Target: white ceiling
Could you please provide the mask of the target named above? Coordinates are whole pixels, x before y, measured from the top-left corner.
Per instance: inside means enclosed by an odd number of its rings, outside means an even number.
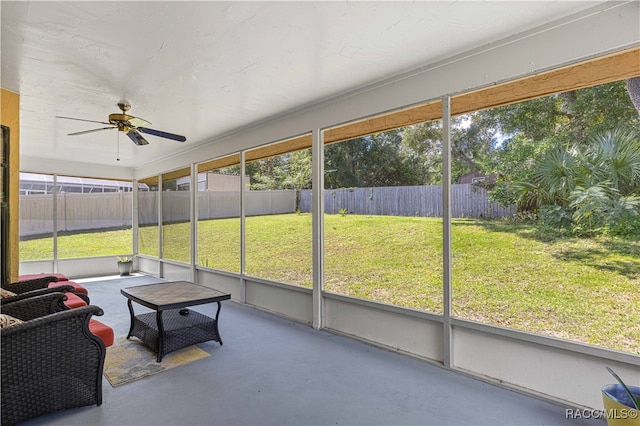
[[[124,167],[145,165],[250,125],[363,87],[588,9],[602,2],[574,1],[532,1],[310,2],[231,2],[227,1],[171,2],[1,2],[1,86],[21,95],[21,157],[70,160]],[[115,103],[125,99],[132,104],[131,114],[152,122],[151,128],[187,136],[186,144],[147,135],[150,145],[136,147],[124,134],[120,134],[120,160],[116,162],[117,132],[111,130],[70,137],[67,133],[97,128],[102,125],[54,118],[58,115],[106,122],[109,113],[119,112]]]

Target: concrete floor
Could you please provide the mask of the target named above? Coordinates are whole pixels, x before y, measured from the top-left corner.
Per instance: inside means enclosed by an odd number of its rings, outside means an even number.
[[[311,328],[234,302],[223,302],[220,320],[220,330],[225,346],[208,342],[198,345],[212,355],[208,358],[115,388],[103,379],[103,405],[68,410],[28,421],[25,425],[343,425],[603,425],[603,421],[566,418],[565,408],[548,403],[458,374],[413,358],[377,348],[355,340]],[[135,276],[126,278],[114,277],[97,281],[80,281],[88,288],[92,303],[103,308],[106,314],[98,319],[113,327],[117,336],[127,335],[129,324],[129,314],[120,288],[161,281],[152,277]],[[197,310],[214,314],[214,305],[201,305]],[[134,304],[137,314],[145,309]]]

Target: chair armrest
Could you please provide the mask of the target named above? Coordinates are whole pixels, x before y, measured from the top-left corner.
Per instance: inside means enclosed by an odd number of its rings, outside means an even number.
[[[72,309],[68,309],[32,319],[11,327],[0,329],[0,334],[3,339],[25,330],[33,329],[45,325],[55,325],[57,329],[53,330],[56,334],[61,334],[62,340],[65,340],[63,327],[71,330],[69,331],[78,331],[74,328],[74,324],[70,320],[80,318],[80,330],[86,324],[86,331],[89,331],[88,326],[89,320],[92,315],[101,316],[104,312],[100,307],[93,305]],[[52,294],[43,296],[44,297],[51,297],[58,295]],[[49,337],[47,340],[51,340]]]
[[[67,298],[64,293],[47,291],[48,292],[38,295],[9,302],[3,301],[0,307],[1,312],[24,321],[27,321],[54,313],[69,309],[63,304]]]
[[[11,291],[18,294],[39,289],[46,288],[50,282],[57,282],[58,278],[54,276],[47,276],[39,278],[21,281],[16,282],[1,286],[6,290]]]
[[[26,299],[45,294],[53,293],[68,292],[72,292],[74,289],[74,287],[69,285],[65,285],[63,286],[57,286],[54,288],[45,288],[29,291],[22,293],[16,294],[16,296],[8,297],[0,300],[0,303],[3,305],[21,300]]]
[[[85,293],[74,292],[74,294],[80,298],[88,305],[90,305],[90,300],[88,296],[89,295],[83,294]],[[64,287],[71,287],[73,290],[73,287],[71,286],[58,286],[55,288]],[[72,290],[71,290],[72,292],[74,291]]]

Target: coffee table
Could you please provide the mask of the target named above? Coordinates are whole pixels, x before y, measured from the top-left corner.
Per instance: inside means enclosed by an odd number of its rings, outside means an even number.
[[[121,293],[126,297],[131,318],[131,323],[127,339],[132,336],[137,337],[157,353],[157,362],[161,362],[164,355],[175,350],[194,344],[206,341],[213,340],[223,344],[218,327],[218,320],[221,308],[221,301],[230,299],[231,295],[192,283],[184,281],[176,281],[138,286],[121,289]],[[217,311],[213,318],[190,309],[186,307],[217,302]],[[133,301],[155,311],[153,312],[134,315]]]

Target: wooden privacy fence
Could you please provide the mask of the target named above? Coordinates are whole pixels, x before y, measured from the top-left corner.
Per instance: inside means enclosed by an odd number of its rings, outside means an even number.
[[[132,223],[132,193],[128,192],[110,193],[61,193],[57,195],[57,232],[131,227]],[[20,195],[20,237],[53,234],[53,194]],[[296,192],[292,190],[273,190],[271,191],[247,191],[246,196],[246,212],[248,216],[269,214],[294,213]],[[207,219],[231,217],[240,217],[240,191],[198,191],[198,219]],[[162,193],[163,198],[162,215],[165,223],[190,221],[190,193],[186,191],[167,191]],[[158,192],[138,192],[138,219],[141,226],[158,223]]]
[[[267,191],[247,191],[245,195],[246,205],[245,211],[247,216],[289,213],[295,212],[295,190],[269,190]],[[198,191],[198,220],[235,217],[240,217],[240,191]],[[186,191],[173,191],[171,192],[163,192],[163,209],[162,214],[164,222],[184,222],[190,220],[190,193]],[[157,197],[158,192],[140,192],[138,199],[139,225],[153,224],[158,222]]]
[[[132,197],[130,192],[115,192],[113,193],[61,193],[57,195],[57,224],[56,229],[61,232],[91,229],[131,227],[132,221]],[[19,213],[20,217],[20,236],[43,235],[53,234],[53,195],[34,194],[36,195],[20,195]]]
[[[354,214],[432,217],[442,217],[443,213],[442,196],[442,187],[438,185],[418,186],[381,187],[325,190],[324,196],[325,212],[331,214],[340,213],[343,208],[345,213]],[[497,204],[490,201],[486,189],[470,184],[452,184],[452,218],[499,218],[514,215],[517,211],[515,205],[504,208]],[[311,190],[302,190],[300,196],[300,210],[306,212],[311,211]]]
[[[351,214],[407,216],[442,217],[442,191],[440,185],[426,186],[384,187],[325,190],[325,213],[336,214],[343,210]],[[130,227],[132,223],[132,193],[113,193],[57,194],[57,230],[61,232]],[[498,218],[516,214],[515,206],[503,208],[489,200],[485,189],[468,184],[453,184],[452,189],[452,216],[456,218]],[[53,195],[20,195],[20,237],[53,233]],[[296,211],[296,190],[273,190],[269,191],[246,191],[246,216],[291,213]],[[240,217],[240,191],[198,191],[198,218],[202,220],[229,217]],[[162,214],[165,223],[190,221],[190,193],[186,191],[163,191]],[[158,224],[157,192],[138,192],[138,216],[140,225]],[[303,212],[311,212],[311,190],[302,190],[299,194],[299,209]]]

